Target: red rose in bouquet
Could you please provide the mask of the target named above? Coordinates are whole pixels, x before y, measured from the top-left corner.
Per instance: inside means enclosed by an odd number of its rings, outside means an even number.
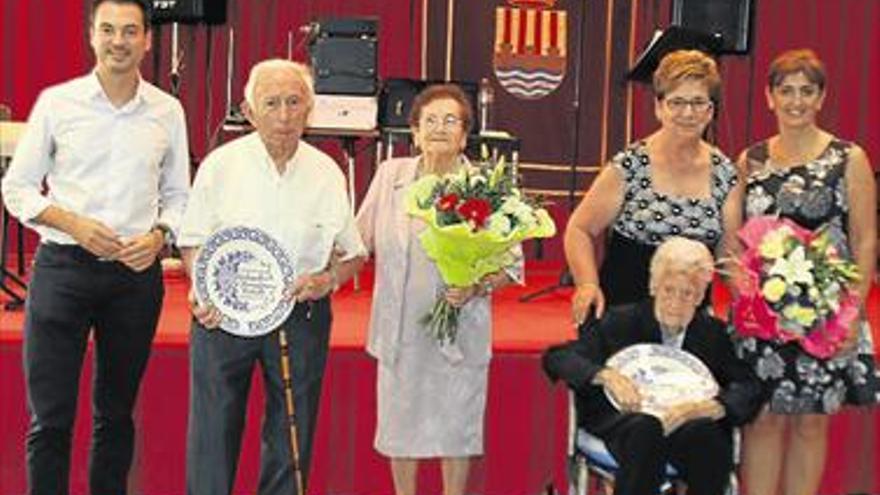
[[[473,222],[477,229],[485,226],[487,220],[492,212],[492,208],[489,202],[480,198],[470,198],[462,203],[458,208],[458,212],[465,221]]]

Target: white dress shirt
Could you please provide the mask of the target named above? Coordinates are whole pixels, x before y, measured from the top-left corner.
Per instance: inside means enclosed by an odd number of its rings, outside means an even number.
[[[134,98],[120,108],[114,107],[104,92],[95,73],[87,75],[47,89],[41,93],[31,113],[27,126],[2,184],[3,198],[10,212],[22,221],[37,230],[43,242],[75,244],[73,238],[61,231],[34,223],[33,219],[51,205],[102,222],[121,236],[127,237],[147,232],[157,223],[163,223],[176,232],[186,204],[189,186],[189,157],[185,117],[180,102],[141,78]],[[44,193],[43,180],[49,189]]]
[[[279,173],[258,134],[254,132],[225,144],[209,154],[199,167],[184,218],[178,244],[181,248],[202,246],[208,237],[219,229],[236,226],[249,226],[262,229],[280,242],[293,258],[296,276],[319,272],[327,266],[334,247],[343,252],[343,260],[366,255],[366,250],[355,226],[345,187],[345,178],[338,166],[330,157],[313,146],[301,140],[294,155],[287,164],[284,174]]]

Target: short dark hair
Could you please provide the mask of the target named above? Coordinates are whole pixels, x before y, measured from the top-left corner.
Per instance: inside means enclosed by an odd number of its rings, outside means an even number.
[[[436,100],[445,99],[449,99],[455,101],[458,105],[461,113],[462,125],[466,133],[470,132],[473,121],[473,114],[470,100],[466,93],[457,84],[446,84],[431,85],[419,93],[413,101],[408,121],[411,126],[417,127],[420,119],[423,107]]]
[[[801,73],[812,83],[817,85],[820,90],[824,90],[826,82],[826,74],[824,65],[815,52],[809,49],[797,49],[785,51],[779,55],[771,62],[768,73],[768,86],[773,89],[780,85],[786,76]]]
[[[95,14],[100,5],[108,2],[122,5],[127,4],[135,5],[141,10],[143,21],[143,26],[145,31],[149,31],[151,27],[152,2],[148,0],[93,0],[89,19],[92,25],[94,21]]]

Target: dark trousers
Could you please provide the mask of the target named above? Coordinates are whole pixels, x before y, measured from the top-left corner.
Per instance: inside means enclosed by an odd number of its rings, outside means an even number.
[[[608,430],[593,433],[604,440],[608,448],[617,461],[620,468],[615,478],[614,495],[658,495],[666,462],[671,463],[681,474],[688,487],[687,492],[694,495],[722,495],[729,481],[733,465],[731,432],[719,423],[709,419],[694,420],[684,424],[667,437],[663,435],[662,423],[653,416],[642,414],[625,414]]]
[[[94,330],[95,352],[94,388],[92,400],[93,430],[89,464],[90,491],[94,495],[116,495],[126,493],[127,476],[133,455],[134,427],[132,413],[141,379],[145,370],[164,294],[161,270],[158,262],[144,272],[136,273],[119,263],[100,261],[80,247],[45,244],[38,248],[27,298],[24,335],[24,364],[30,425],[26,441],[29,494],[63,495],[68,493],[72,428],[76,413],[79,378],[90,330]]]
[[[231,493],[234,485],[244,426],[247,401],[255,364],[260,363],[265,389],[265,410],[262,423],[259,495],[290,495],[296,493],[290,444],[290,432],[284,398],[279,337],[277,331],[255,338],[238,337],[219,330],[207,330],[194,321],[190,341],[190,383],[191,389],[187,447],[187,494],[192,495],[222,495]],[[281,327],[287,338],[296,418],[300,468],[305,485],[309,470],[322,381],[328,352],[331,315],[329,300],[325,298],[317,302],[297,304],[292,314]]]

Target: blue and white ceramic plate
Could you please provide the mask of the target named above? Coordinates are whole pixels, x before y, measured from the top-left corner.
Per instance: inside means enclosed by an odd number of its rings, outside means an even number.
[[[608,359],[606,366],[614,369],[631,379],[642,397],[641,412],[661,417],[668,408],[682,403],[715,398],[719,391],[718,384],[705,364],[692,354],[680,349],[658,344],[636,344],[618,352]],[[616,406],[613,399],[606,389],[606,394],[611,402]]]
[[[208,238],[194,264],[194,281],[197,296],[200,302],[211,304],[222,313],[221,328],[232,334],[245,337],[255,337],[269,333],[279,326],[291,313],[294,303],[283,297],[285,288],[293,282],[295,276],[291,257],[277,241],[264,231],[251,227],[237,226],[219,230]]]

